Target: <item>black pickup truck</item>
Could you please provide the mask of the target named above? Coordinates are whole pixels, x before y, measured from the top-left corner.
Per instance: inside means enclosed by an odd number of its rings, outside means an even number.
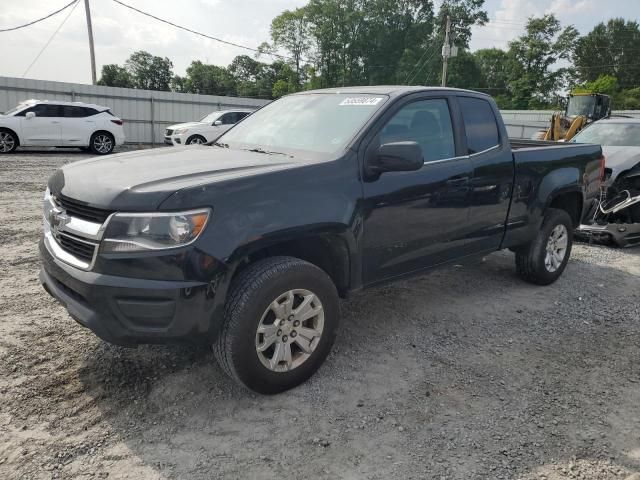
[[[68,164],[51,175],[44,201],[44,234],[40,248],[42,260],[40,279],[45,289],[66,307],[71,317],[108,342],[121,345],[191,341],[210,343],[224,371],[247,387],[262,393],[281,392],[304,381],[321,365],[332,347],[339,321],[338,299],[351,292],[505,248],[515,252],[516,269],[525,280],[544,286],[561,276],[570,256],[573,230],[595,207],[604,166],[600,145],[509,141],[499,112],[491,97],[467,90],[415,87],[352,87],[296,93],[271,103],[232,128],[213,145],[141,151]]]

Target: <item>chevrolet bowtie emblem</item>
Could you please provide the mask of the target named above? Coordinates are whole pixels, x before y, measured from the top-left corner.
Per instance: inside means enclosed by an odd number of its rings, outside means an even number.
[[[49,211],[49,224],[51,228],[53,234],[57,237],[59,233],[63,228],[69,221],[69,217],[67,216],[65,211],[56,207]]]

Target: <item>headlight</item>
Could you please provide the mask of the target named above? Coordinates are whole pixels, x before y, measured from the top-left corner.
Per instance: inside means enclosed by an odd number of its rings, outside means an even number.
[[[188,130],[188,128],[182,128],[174,130],[174,135],[179,135],[187,132]]]
[[[117,213],[112,216],[107,226],[102,243],[102,251],[109,253],[160,250],[184,246],[196,240],[206,226],[211,213],[211,209],[201,209],[183,212],[124,213]]]

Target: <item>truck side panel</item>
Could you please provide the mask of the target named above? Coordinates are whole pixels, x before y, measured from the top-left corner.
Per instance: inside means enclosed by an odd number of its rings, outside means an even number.
[[[579,214],[581,218],[598,196],[601,147],[596,145],[577,145],[559,144],[543,147],[522,148],[513,151],[515,163],[515,180],[513,197],[502,248],[514,247],[529,243],[540,227],[545,211],[559,195],[574,192],[580,196],[583,200]]]

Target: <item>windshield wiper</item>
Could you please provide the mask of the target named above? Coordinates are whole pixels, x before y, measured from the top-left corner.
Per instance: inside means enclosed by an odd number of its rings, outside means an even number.
[[[242,149],[251,152],[253,152],[271,155],[287,155],[286,153],[274,151],[267,151],[260,147],[254,147],[256,148],[246,149]]]
[[[229,148],[229,146],[228,144],[215,141],[216,142],[209,143],[211,144],[218,147],[223,148]]]

